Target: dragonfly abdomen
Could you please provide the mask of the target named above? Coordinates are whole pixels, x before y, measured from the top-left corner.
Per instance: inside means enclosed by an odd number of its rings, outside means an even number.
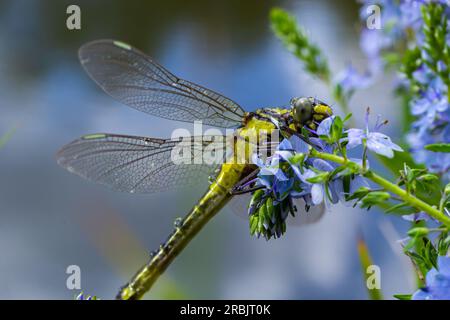
[[[175,224],[175,228],[165,243],[161,244],[159,248],[153,252],[149,262],[137,273],[129,283],[122,288],[117,296],[117,299],[132,300],[141,298],[150,288],[164,270],[169,266],[172,261],[184,248],[209,220],[225,206],[232,196],[230,192],[233,186],[239,182],[247,172],[249,165],[231,164],[224,164],[215,180],[211,184],[207,191],[204,195],[192,209],[185,218],[179,221]]]

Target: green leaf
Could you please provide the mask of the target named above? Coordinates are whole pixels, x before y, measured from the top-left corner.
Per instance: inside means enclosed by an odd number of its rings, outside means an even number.
[[[353,200],[358,199],[358,200],[363,198],[364,197],[372,190],[366,187],[362,187],[358,189],[355,192],[347,198],[347,200]]]
[[[409,255],[410,251],[407,250],[409,250],[413,248],[413,247],[417,245],[417,239],[415,238],[410,238],[410,239],[407,244],[403,248],[406,254]]]
[[[352,113],[348,113],[343,120],[344,123],[351,119],[352,115]]]
[[[328,172],[322,172],[320,173],[319,173],[315,176],[307,179],[308,182],[313,183],[323,183],[328,180],[329,174]]]
[[[264,191],[261,189],[254,192],[248,206],[248,212],[249,214],[252,213],[251,217],[252,216],[256,215],[257,211],[263,202]]]
[[[269,197],[266,201],[266,209],[264,213],[264,222],[269,226],[271,222],[271,219],[274,214],[275,209],[274,206],[272,197]]]
[[[450,237],[447,232],[442,232],[439,236],[438,240],[437,241],[437,249],[438,255],[442,255],[443,256],[447,255],[450,245]]]
[[[393,297],[399,300],[411,300],[412,296],[411,294],[396,294],[394,295],[393,296]]]
[[[439,177],[434,174],[426,173],[428,174],[424,174],[418,177],[418,180],[422,182],[427,184],[434,183],[438,181],[439,181]]]
[[[264,222],[265,218],[267,215],[267,207],[264,205],[262,205],[259,210],[258,216],[259,216],[258,230],[259,232],[263,232],[264,228]]]
[[[386,192],[382,191],[373,191],[369,193],[360,201],[362,201],[361,208],[369,208],[373,206],[378,204],[383,203],[390,199],[390,194]]]
[[[416,253],[411,251],[405,251],[405,254],[411,258],[416,264],[423,264],[424,262],[424,261],[423,257]]]
[[[334,143],[339,142],[342,136],[343,124],[343,123],[342,119],[338,116],[336,116],[333,121],[330,130],[330,135],[331,141],[329,142]]]
[[[450,153],[450,144],[448,143],[438,143],[434,144],[430,144],[426,146],[425,145],[425,149],[433,152],[439,152]]]
[[[413,210],[408,203],[403,202],[398,204],[397,204],[386,209],[385,212],[386,213],[396,213],[402,215],[406,215],[411,214],[415,211],[411,211]],[[408,211],[402,211],[402,209],[408,209]]]
[[[301,166],[306,157],[306,155],[302,153],[297,153],[290,157],[289,159],[289,163]]]
[[[270,196],[266,201],[267,213],[267,217],[269,221],[271,220],[274,215],[275,210],[274,209],[273,200]]]
[[[429,230],[428,228],[424,227],[415,227],[417,228],[413,228],[408,231],[408,236],[413,237],[422,237],[428,235],[430,231]]]
[[[444,190],[444,194],[447,195],[445,196],[450,195],[450,183],[449,183],[445,186]]]
[[[250,234],[253,235],[254,235],[258,227],[258,223],[259,223],[258,219],[258,215],[251,215],[249,220],[250,228]]]

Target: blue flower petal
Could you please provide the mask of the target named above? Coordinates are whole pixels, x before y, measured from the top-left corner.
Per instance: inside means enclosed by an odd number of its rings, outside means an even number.
[[[439,256],[437,262],[439,268],[439,272],[445,276],[450,278],[450,257],[443,256]]]
[[[364,131],[361,129],[349,129],[348,131],[347,129],[348,140],[347,149],[351,149],[357,146],[362,144],[362,140],[366,138],[366,136],[365,131]]]
[[[330,132],[331,128],[333,122],[335,117],[333,116],[332,116],[323,120],[319,125],[317,129],[317,135],[321,136],[322,135],[328,136]]]
[[[291,143],[288,139],[283,139],[280,144],[279,144],[277,149],[280,150],[292,150],[294,149]]]
[[[383,155],[389,158],[393,158],[393,150],[403,151],[400,147],[392,142],[389,137],[381,133],[377,132],[370,132],[367,139],[367,148],[375,153]]]
[[[309,145],[297,136],[295,135],[294,135],[289,138],[289,142],[290,142],[292,147],[295,152],[300,153],[304,153],[304,154],[308,153],[309,149]]]
[[[321,159],[315,159],[314,158],[313,163],[314,168],[315,168],[321,171],[325,171],[329,172],[334,170],[334,169],[333,165],[332,165],[326,161]]]
[[[323,202],[324,194],[323,186],[319,184],[313,184],[312,188],[311,189],[311,200],[313,205],[317,205]]]
[[[432,298],[432,294],[422,289],[418,289],[413,295],[411,299],[414,300],[431,300]]]

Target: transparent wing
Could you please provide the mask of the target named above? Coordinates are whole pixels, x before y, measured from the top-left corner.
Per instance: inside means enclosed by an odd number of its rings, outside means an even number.
[[[325,211],[325,205],[323,204],[311,207],[307,213],[305,207],[305,203],[303,199],[293,199],[293,203],[297,210],[294,218],[290,214],[287,219],[287,224],[291,226],[301,226],[318,222],[322,217]],[[244,219],[248,221],[248,206],[250,202],[251,198],[250,192],[245,194],[239,195],[234,196],[230,202],[229,206],[233,213]]]
[[[132,107],[149,114],[169,119],[190,122],[197,120],[202,120],[204,124],[221,127],[234,127],[240,125],[245,114],[242,108],[231,100],[213,91],[175,76],[152,59],[138,50],[126,44],[111,40],[100,40],[86,44],[79,49],[79,58],[86,71],[91,77],[106,92],[116,99]]]
[[[82,137],[63,147],[57,154],[57,162],[69,171],[88,179],[108,186],[115,190],[136,193],[147,193],[164,191],[206,180],[222,160],[220,157],[226,157],[226,146],[227,140],[222,136],[210,136],[183,138],[179,140],[170,140],[110,134],[94,134]],[[212,155],[207,162],[198,160],[206,154]]]

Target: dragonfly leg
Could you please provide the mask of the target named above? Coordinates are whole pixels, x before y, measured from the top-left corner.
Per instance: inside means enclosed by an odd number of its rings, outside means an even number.
[[[255,191],[264,188],[264,186],[252,186],[257,175],[260,169],[256,169],[251,172],[251,173],[241,180],[232,188],[230,192],[232,195],[236,195],[243,194]]]

